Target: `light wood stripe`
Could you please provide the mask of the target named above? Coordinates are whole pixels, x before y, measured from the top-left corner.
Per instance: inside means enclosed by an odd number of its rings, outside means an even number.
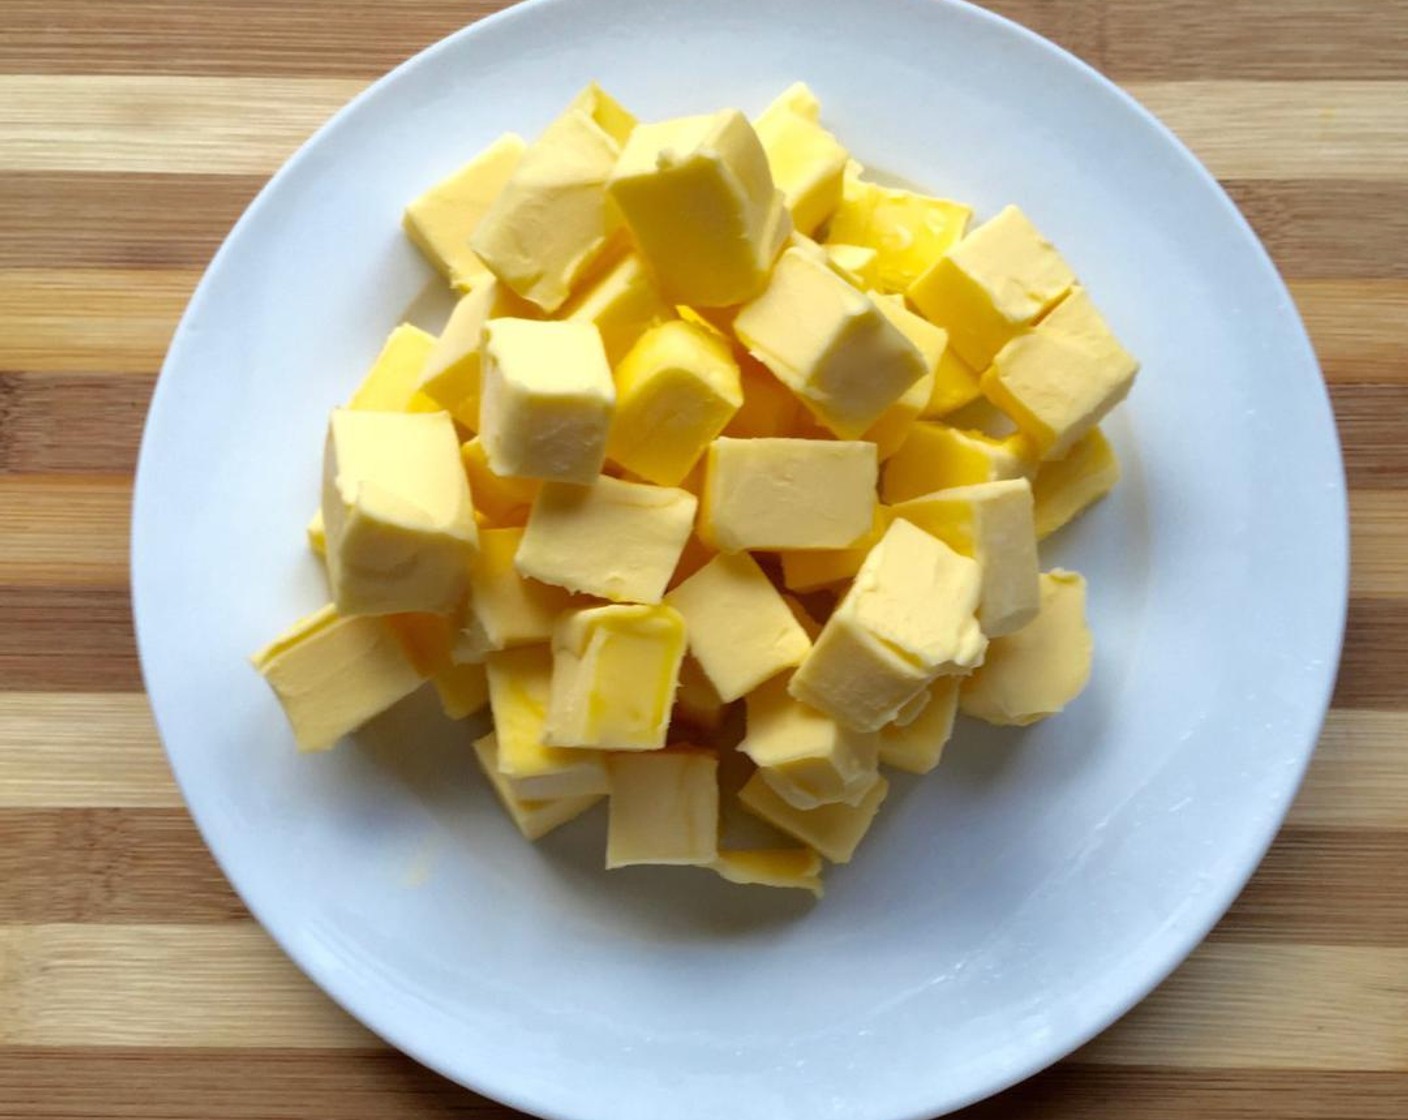
[[[1408,712],[1331,709],[1303,787],[1288,816],[1288,824],[1297,827],[1408,828],[1408,767],[1404,761],[1404,744],[1408,742]]]
[[[1363,491],[1350,494],[1351,557],[1352,567],[1351,593],[1356,596],[1394,598],[1408,597],[1408,494],[1389,491]]]
[[[90,478],[79,476],[0,476],[0,535],[6,546],[0,557],[0,582],[10,586],[125,587],[128,575],[129,523],[133,484],[125,477]]]
[[[1408,284],[1401,281],[1315,280],[1291,280],[1289,286],[1321,361],[1327,380],[1333,383],[1408,383],[1408,363],[1403,360],[1408,348]]]
[[[268,174],[277,168],[308,135],[366,85],[362,81],[337,78],[11,75],[0,75],[0,170],[225,174]],[[1408,81],[1202,81],[1129,83],[1125,88],[1174,129],[1218,177],[1245,179],[1388,179],[1408,176],[1408,122],[1401,108],[1408,96]]]

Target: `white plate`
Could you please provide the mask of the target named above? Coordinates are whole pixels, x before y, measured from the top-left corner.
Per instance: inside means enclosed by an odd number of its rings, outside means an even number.
[[[1291,300],[1253,234],[1204,170],[1160,125],[1095,73],[1034,35],[972,7],[929,0],[592,0],[538,0],[476,25],[411,60],[340,113],[275,178],[234,230],[191,303],[160,379],[143,444],[134,518],[133,581],[144,673],[173,768],[208,843],[252,911],[315,982],[375,1031],[441,1073],[526,1110],[570,1118],[904,1118],[951,1110],[1027,1076],[1082,1043],[1135,1003],[1191,950],[1243,885],[1281,821],[1311,751],[1334,675],[1346,597],[1346,515],[1342,471],[1326,393]],[[1112,429],[1127,470],[1121,488],[1047,555],[1089,575],[1098,652],[1092,687],[1065,715],[1022,734],[964,727],[936,775],[898,786],[855,862],[831,871],[822,904],[672,869],[602,873],[600,815],[531,848],[515,834],[476,775],[464,729],[423,729],[429,703],[411,704],[330,755],[298,756],[277,706],[245,655],[325,596],[302,533],[316,500],[323,426],[430,276],[397,227],[402,204],[506,129],[534,134],[593,77],[647,119],[733,104],[755,111],[790,80],[806,78],[823,98],[826,120],[863,161],[991,212],[1016,200],[1065,251],[1145,370]]]

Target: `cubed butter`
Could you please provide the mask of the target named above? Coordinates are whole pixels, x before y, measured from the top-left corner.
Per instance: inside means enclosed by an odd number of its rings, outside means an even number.
[[[301,751],[324,750],[419,687],[426,678],[411,662],[393,633],[380,618],[348,618],[339,616],[331,604],[304,618],[251,657],[252,663],[269,684],[282,706]]]
[[[796,230],[811,234],[828,219],[841,201],[843,173],[849,158],[847,151],[830,132],[820,126],[815,117],[793,109],[794,96],[785,91],[755,122],[757,134],[766,155],[773,181],[782,194]]]
[[[535,500],[517,555],[517,566],[523,575],[573,591],[616,601],[659,603],[691,533],[698,502],[688,491],[603,477],[587,487],[547,482]]]
[[[452,664],[452,651],[456,630],[456,620],[452,615],[418,612],[384,615],[386,625],[400,642],[407,657],[423,676],[432,676]]]
[[[681,665],[675,699],[675,710],[672,720],[682,720],[703,731],[714,731],[721,725],[727,706],[696,659],[687,655]]]
[[[720,849],[716,860],[711,866],[724,880],[741,885],[757,885],[778,888],[804,889],[820,899],[824,891],[821,879],[822,861],[818,853],[808,848],[783,848],[779,849],[730,850]]]
[[[564,747],[591,747],[617,751],[648,751],[663,747],[686,644],[685,622],[672,606],[631,604],[589,608],[565,613],[558,621],[552,645],[554,663],[545,734],[547,742]]]
[[[871,292],[878,288],[878,272],[879,256],[876,250],[866,246],[832,243],[828,243],[822,246],[831,266],[852,284],[863,291]]]
[[[560,317],[566,320],[591,323],[599,329],[609,361],[614,368],[644,332],[654,324],[673,318],[673,308],[663,297],[639,254],[626,250],[595,279],[589,277],[578,294],[561,309]]]
[[[862,538],[872,526],[876,502],[875,487],[878,470],[875,445],[866,442],[793,439],[737,439],[722,436],[708,449],[700,528],[705,540],[727,553],[753,549],[812,549],[847,548]]]
[[[605,185],[636,123],[632,116],[594,84],[583,91],[528,149],[470,238],[470,247],[490,270],[521,296],[551,313],[566,303],[575,284],[606,245],[615,221],[607,202]]]
[[[926,372],[924,358],[911,340],[885,316],[872,298],[851,285],[826,264],[801,247],[792,247],[782,255],[765,290],[740,310],[733,324],[738,338],[782,381],[823,424],[842,438],[856,438],[862,434]]]
[[[589,323],[546,322],[518,319],[491,320],[483,332],[483,394],[480,415],[480,432],[489,465],[498,474],[588,485],[599,475],[604,461],[607,435],[615,402],[615,389],[598,329]]]
[[[718,857],[717,839],[719,806],[716,757],[704,750],[674,749],[641,755],[615,755],[608,761],[611,785],[606,860],[607,869],[644,864],[691,865],[712,866]]]
[[[686,117],[638,127],[627,142],[608,188],[647,263],[665,294],[676,302],[701,307],[725,307],[749,299],[760,290],[791,224],[780,192],[775,188],[764,150],[752,126],[738,110],[725,110],[705,116]]]
[[[1043,539],[1065,526],[1111,490],[1120,479],[1120,466],[1112,446],[1097,427],[1074,443],[1064,458],[1043,461],[1032,483],[1037,537]]]
[[[921,695],[926,701],[914,719],[904,722],[897,720],[879,731],[879,758],[883,764],[909,773],[922,774],[930,772],[938,765],[943,751],[952,733],[962,678],[949,676],[937,678]]]
[[[803,593],[819,590],[853,578],[859,570],[870,550],[881,538],[889,523],[888,508],[877,504],[870,530],[850,547],[841,549],[780,550],[779,554],[785,586],[794,591]]]
[[[584,813],[603,798],[600,794],[585,795],[543,800],[524,799],[517,795],[506,777],[499,771],[497,737],[493,732],[474,742],[474,747],[482,770],[488,779],[505,811],[525,838],[534,841]]]
[[[520,527],[526,524],[532,504],[542,487],[541,480],[497,475],[489,466],[482,439],[477,436],[461,445],[461,460],[470,484],[473,503],[476,510],[491,527]]]
[[[984,665],[962,683],[959,704],[965,714],[999,725],[1027,726],[1058,712],[1078,696],[1088,682],[1094,645],[1085,618],[1086,583],[1078,573],[1055,570],[1041,575],[1041,606],[1037,617],[1020,631],[992,640]]]
[[[557,616],[572,604],[573,596],[564,588],[527,578],[518,571],[515,560],[525,530],[512,527],[480,530],[478,552],[469,567],[469,595],[465,623],[454,648],[455,660],[461,663],[479,661],[492,652],[517,646],[550,642]]]
[[[926,318],[949,331],[950,343],[970,367],[983,371],[1002,347],[1056,304],[1075,284],[1075,276],[1054,246],[1039,233],[1024,213],[1015,206],[1008,206],[940,256],[907,290],[908,298]]]
[[[742,439],[793,437],[803,417],[810,418],[793,392],[786,386],[764,365],[741,349],[736,354],[739,364],[742,405],[722,431],[725,436]]]
[[[510,133],[502,136],[467,164],[414,200],[404,212],[403,226],[410,240],[457,290],[466,291],[489,276],[488,270],[469,246],[470,237],[521,161],[526,145],[521,137]]]
[[[334,601],[341,614],[387,614],[412,611],[450,613],[463,598],[469,561],[478,542],[468,483],[460,462],[459,441],[447,412],[420,414],[342,410],[333,411],[325,450],[322,508],[326,524],[328,570]]]
[[[786,669],[799,665],[810,649],[811,642],[785,602],[756,561],[746,552],[719,555],[665,596],[665,601],[679,611],[686,623],[690,651],[724,702],[736,700]]]
[[[799,809],[781,798],[759,773],[754,774],[738,793],[739,802],[750,812],[779,830],[801,841],[833,863],[849,863],[888,792],[888,782],[879,776],[857,805],[841,802],[819,806],[812,809]]]
[[[480,664],[452,664],[441,669],[431,680],[436,691],[443,711],[447,718],[454,720],[466,719],[482,710],[488,702],[488,690],[486,669]]]
[[[321,508],[317,508],[304,529],[309,549],[320,557],[326,557],[326,530]]]
[[[644,479],[665,486],[678,486],[744,402],[738,367],[728,342],[711,330],[679,319],[653,327],[644,333],[615,369],[617,404],[608,439],[607,454],[615,462]]]
[[[1011,440],[998,440],[973,432],[962,431],[939,422],[922,421],[913,425],[905,442],[886,464],[880,492],[884,502],[892,505],[942,489],[1025,476],[1030,466],[1020,453],[1023,446]]]
[[[435,337],[410,324],[401,324],[391,332],[374,362],[347,405],[349,409],[368,411],[434,412],[441,406],[419,391],[420,378],[435,342]]]

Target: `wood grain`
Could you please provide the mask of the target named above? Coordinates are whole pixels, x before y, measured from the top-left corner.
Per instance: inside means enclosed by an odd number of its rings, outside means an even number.
[[[133,692],[142,689],[128,594],[125,588],[70,588],[43,586],[0,587],[0,679],[7,690],[26,691]]]
[[[108,475],[129,479],[135,470],[145,412],[155,385],[155,378],[141,375],[14,373],[0,372],[0,474],[52,475],[57,474]]]
[[[1408,493],[1396,489],[1351,493],[1351,559],[1352,573],[1351,592],[1354,596],[1388,598],[1408,596]]]
[[[20,478],[0,475],[0,533],[7,545],[0,557],[0,583],[10,587],[91,587],[124,588],[128,577],[129,525],[132,488],[129,478],[121,476],[44,476]]]

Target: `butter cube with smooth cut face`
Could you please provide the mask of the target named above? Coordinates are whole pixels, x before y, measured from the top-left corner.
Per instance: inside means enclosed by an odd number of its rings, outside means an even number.
[[[1120,466],[1112,446],[1097,427],[1075,443],[1063,458],[1050,460],[1041,464],[1032,483],[1037,540],[1044,539],[1073,520],[1112,489],[1120,479]]]
[[[875,486],[878,471],[875,445],[866,442],[793,439],[736,439],[723,436],[712,444],[707,454],[700,530],[706,540],[727,553],[753,549],[818,549],[850,547],[871,528],[876,501]]]
[[[1020,209],[1010,205],[993,218],[978,227],[938,259],[907,289],[908,298],[926,318],[949,331],[951,345],[970,367],[983,371],[1002,347],[1056,304],[1075,284],[1075,276],[1054,246],[1044,238]]]
[[[723,701],[730,702],[752,691],[770,678],[801,663],[812,645],[788,605],[749,553],[720,554],[667,595],[665,601],[680,612],[686,623],[690,651]]]
[[[924,774],[933,770],[939,763],[943,750],[952,734],[962,677],[939,677],[921,695],[928,699],[914,720],[901,724],[899,720],[879,730],[879,757],[883,764],[911,773]]]
[[[559,313],[563,320],[592,323],[600,330],[609,361],[614,368],[645,331],[655,324],[673,318],[673,308],[663,297],[639,254],[627,250],[604,269],[598,277],[585,280],[581,289]]]
[[[645,480],[667,486],[678,486],[743,403],[738,366],[727,342],[714,331],[677,319],[651,328],[637,341],[616,368],[617,406],[606,448],[609,458]]]
[[[547,742],[564,747],[591,747],[617,751],[649,751],[663,747],[686,644],[685,624],[679,613],[669,606],[630,605],[597,607],[568,612],[560,618],[553,637],[553,672],[545,735]]]
[[[878,289],[878,254],[875,249],[864,246],[834,243],[826,243],[822,247],[832,268],[840,273],[849,282],[863,291],[872,292]]]
[[[755,121],[756,131],[767,158],[773,181],[782,194],[796,230],[811,234],[828,219],[841,201],[843,176],[849,157],[845,149],[833,135],[817,123],[816,117],[795,111],[791,106],[791,93],[785,93]]]
[[[717,859],[710,867],[726,881],[741,885],[755,885],[779,888],[804,889],[819,899],[824,893],[821,879],[822,861],[818,853],[808,848],[778,848],[774,849],[719,850]]]
[[[510,783],[499,770],[497,734],[491,733],[474,742],[474,746],[479,763],[507,814],[525,838],[534,841],[584,813],[602,799],[601,794],[593,794],[541,800],[523,798],[516,794]]]
[[[598,476],[604,461],[607,435],[615,402],[615,390],[598,329],[590,324],[500,318],[485,326],[483,349],[483,395],[480,413],[481,435],[489,466],[498,474],[588,485]]]
[[[859,570],[870,550],[882,537],[889,523],[888,507],[877,505],[870,530],[850,547],[842,549],[819,549],[781,550],[779,554],[785,586],[794,591],[804,593],[828,587],[853,578]]]
[[[492,527],[520,527],[525,525],[533,502],[542,486],[541,480],[497,475],[490,469],[482,439],[477,436],[461,445],[461,460],[470,484],[473,503],[477,513]]]
[[[435,337],[410,324],[401,324],[391,332],[373,364],[348,403],[347,408],[362,411],[395,411],[436,412],[441,406],[419,391],[420,378],[435,342]]]
[[[326,525],[328,572],[334,600],[341,614],[387,614],[412,611],[453,612],[464,595],[467,567],[478,543],[469,488],[461,463],[457,436],[448,413],[415,414],[338,409],[332,415],[325,452],[322,508]]]
[[[930,379],[927,383],[928,394],[920,413],[927,418],[944,416],[981,397],[979,378],[956,354],[948,342],[948,333],[909,310],[902,296],[894,295],[874,296],[876,304],[915,345],[923,357]]]
[[[430,263],[457,289],[464,292],[491,275],[469,245],[471,236],[521,161],[526,145],[521,137],[510,133],[502,136],[467,164],[407,205],[403,220],[404,231]]]
[[[1055,570],[1041,575],[1041,604],[1038,616],[1023,629],[992,641],[985,664],[961,685],[959,707],[966,714],[994,724],[1025,726],[1057,713],[1078,696],[1088,682],[1094,645],[1085,618],[1086,583],[1078,573]]]
[[[572,594],[563,588],[527,578],[518,571],[515,560],[525,530],[512,527],[480,530],[479,549],[469,567],[469,593],[465,624],[455,648],[455,659],[460,662],[476,661],[495,651],[516,646],[549,642],[557,616],[572,604]]]
[[[963,555],[973,557],[983,569],[981,599],[977,617],[984,633],[990,638],[1018,631],[1035,617],[1039,603],[1039,571],[1031,484],[1024,478],[966,486],[937,492],[892,506],[893,517],[910,521]]]
[[[1011,440],[999,440],[974,432],[966,432],[941,423],[922,421],[913,425],[904,444],[887,462],[881,486],[882,500],[892,505],[942,489],[1024,476],[1030,466],[1020,453],[1023,447]]]
[[[740,348],[734,353],[739,365],[743,403],[722,431],[725,436],[741,439],[774,438],[796,436],[800,420],[807,415],[795,394],[758,360]]]
[[[774,185],[765,153],[752,126],[737,109],[640,126],[631,134],[608,187],[641,253],[666,296],[679,303],[700,307],[725,307],[749,299],[760,290],[791,224],[781,196]]]
[[[634,118],[596,85],[585,89],[524,153],[518,165],[471,236],[470,246],[485,265],[514,291],[551,314],[568,300],[573,288],[606,245],[616,223],[606,197],[605,185],[635,124]]]
[[[535,500],[517,555],[516,564],[523,575],[573,591],[616,601],[659,603],[690,536],[698,503],[693,495],[681,489],[660,487],[602,476],[588,488],[547,482]]]
[[[759,772],[749,779],[738,794],[739,801],[748,811],[779,830],[803,842],[833,863],[849,863],[889,791],[885,777],[878,777],[857,805],[841,802],[819,806],[812,809],[799,809],[780,797]]]
[[[437,694],[443,711],[447,718],[454,720],[466,719],[484,709],[488,702],[487,675],[483,664],[452,664],[440,670],[431,680]]]
[[[885,316],[875,302],[802,247],[792,247],[782,255],[765,290],[740,310],[733,324],[738,338],[793,392],[819,421],[843,439],[859,437],[926,372],[924,358],[911,340]]]
[[[687,655],[681,663],[672,721],[681,720],[702,731],[709,732],[716,730],[722,723],[727,705],[722,699],[696,659]]]
[[[791,695],[859,731],[874,731],[893,720],[907,702],[938,675],[966,672],[981,663],[987,643],[975,617],[981,594],[981,566],[905,520],[895,520],[871,552],[805,660],[789,682]]]
[[[691,865],[711,866],[718,857],[717,841],[719,806],[716,757],[708,751],[674,748],[642,755],[615,755],[608,761],[611,785],[606,860],[608,870],[643,864]]]
[[[392,630],[379,618],[341,618],[331,604],[302,619],[250,659],[275,693],[292,728],[299,749],[309,751],[330,749],[338,740],[420,687],[426,676],[410,661]]]

